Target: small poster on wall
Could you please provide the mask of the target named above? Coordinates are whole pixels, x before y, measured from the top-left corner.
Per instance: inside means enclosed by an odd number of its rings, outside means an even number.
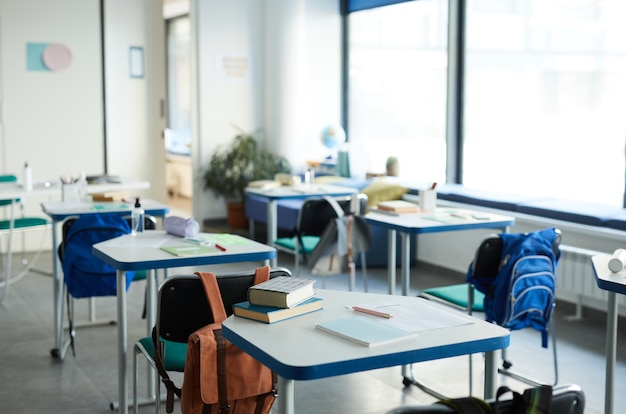
[[[26,66],[28,71],[60,71],[69,67],[72,61],[72,54],[68,47],[62,44],[56,43],[44,43],[28,42],[26,45]]]
[[[221,53],[216,55],[216,74],[219,81],[226,82],[224,81],[233,82],[249,82],[251,73],[251,59],[248,55],[241,53]]]
[[[135,46],[131,46],[129,52],[129,62],[130,78],[144,78],[144,54],[143,47]]]

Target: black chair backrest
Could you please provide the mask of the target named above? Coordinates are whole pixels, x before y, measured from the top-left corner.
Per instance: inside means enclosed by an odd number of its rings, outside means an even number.
[[[332,206],[323,198],[315,198],[305,200],[299,214],[298,225],[296,231],[300,236],[320,236],[330,221],[337,217],[336,213]],[[345,196],[347,197],[335,198],[345,214],[350,214],[351,210],[352,196]],[[367,197],[363,194],[358,194],[359,211],[361,214],[366,211],[367,205]]]
[[[160,287],[158,300],[157,321],[159,334],[162,338],[170,341],[186,343],[190,334],[214,321],[200,278],[196,275],[181,275],[168,277]],[[247,271],[218,275],[216,276],[225,310],[229,317],[232,313],[232,305],[247,300],[247,289],[253,285],[255,269]],[[281,276],[291,276],[290,270],[281,267],[271,269],[270,278]]]

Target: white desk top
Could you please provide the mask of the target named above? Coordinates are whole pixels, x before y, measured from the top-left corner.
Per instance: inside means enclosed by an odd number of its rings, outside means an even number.
[[[149,230],[135,236],[129,234],[102,242],[93,245],[93,252],[95,256],[119,270],[145,270],[177,267],[240,262],[269,260],[277,256],[274,248],[237,235],[224,235],[224,241],[219,242],[227,251],[218,251],[208,254],[193,256],[176,256],[160,249],[163,247],[168,247],[188,245],[192,247],[193,243],[176,236],[168,234],[161,230]]]
[[[43,212],[55,220],[60,220],[73,215],[103,213],[116,213],[131,212],[134,204],[122,202],[88,202],[84,201],[66,202],[58,201],[60,202],[47,202],[41,203]],[[154,200],[146,199],[142,199],[141,202],[142,207],[147,214],[158,215],[165,215],[169,210],[169,206]]]
[[[28,191],[22,187],[20,183],[0,183],[0,199],[20,198],[29,195],[41,195],[56,194],[61,195],[62,187],[59,180],[50,180],[46,181],[41,180],[33,182],[33,190]],[[106,182],[86,185],[88,194],[95,194],[116,191],[132,190],[147,189],[151,187],[149,181],[144,181],[128,178],[124,178],[117,182]]]
[[[608,266],[609,261],[613,256],[609,254],[604,255],[597,255],[592,257],[592,263],[597,285],[601,289],[626,295],[626,268],[620,272],[616,273],[611,272]]]
[[[298,380],[315,379],[422,361],[506,348],[509,343],[509,330],[420,298],[316,289],[318,296],[324,299],[324,310],[271,324],[267,324],[234,316],[229,317],[223,324],[223,336],[284,378]],[[435,312],[452,313],[458,317],[467,319],[467,324],[419,332],[415,338],[409,338],[393,343],[368,348],[345,339],[319,331],[315,327],[316,322],[352,316],[356,313],[345,307],[358,304],[390,301],[401,303],[405,301],[419,301]]]
[[[339,186],[330,184],[299,184],[301,185],[289,186],[284,186],[268,189],[262,189],[246,188],[246,193],[248,193],[272,199],[303,199],[311,197],[328,195],[331,196],[338,196],[355,194],[359,191],[355,188]]]
[[[494,214],[475,210],[452,208],[438,208],[434,211],[430,212],[407,213],[395,215],[374,211],[369,212],[365,217],[366,221],[371,224],[407,233],[428,233],[469,229],[478,228],[501,228],[514,225],[516,220],[513,217]]]

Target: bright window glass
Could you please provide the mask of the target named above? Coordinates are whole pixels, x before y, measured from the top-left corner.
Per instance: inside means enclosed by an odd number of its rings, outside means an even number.
[[[400,177],[418,181],[445,181],[446,144],[445,138],[447,49],[447,0],[420,0],[351,13],[348,17],[349,32],[348,133],[351,153],[364,155],[351,158],[351,164],[357,159],[365,164],[368,172],[384,172],[387,157],[394,156],[398,158]]]
[[[625,164],[626,104],[626,0],[468,0],[467,7],[463,183],[469,187],[577,201],[585,201],[619,207],[623,204]]]

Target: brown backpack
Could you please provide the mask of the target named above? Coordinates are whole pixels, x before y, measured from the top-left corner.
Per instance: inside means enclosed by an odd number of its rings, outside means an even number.
[[[221,330],[221,322],[226,319],[226,314],[215,275],[210,272],[198,272],[197,274],[201,279],[215,321],[189,336],[182,389],[177,388],[169,378],[160,361],[156,364],[168,390],[167,413],[171,412],[173,408],[172,392],[180,397],[182,414],[228,413],[235,414],[264,414],[269,413],[277,395],[276,388],[276,375],[268,368],[223,338]],[[269,266],[256,269],[254,285],[269,279]],[[160,359],[155,356],[155,361]]]

